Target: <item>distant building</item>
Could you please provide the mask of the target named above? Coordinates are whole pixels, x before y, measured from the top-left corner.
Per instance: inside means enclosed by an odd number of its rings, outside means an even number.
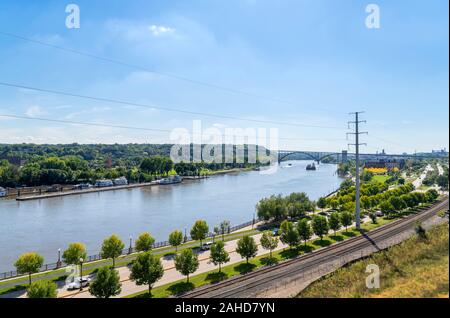
[[[113,184],[117,186],[122,185],[127,185],[128,183],[127,179],[125,177],[122,177],[114,179],[113,183],[115,183]]]
[[[112,168],[113,164],[111,156],[110,156],[105,160],[105,164],[107,168]]]
[[[381,160],[372,161],[368,161],[364,163],[364,168],[384,168],[388,170],[392,170],[396,168],[399,169],[403,167],[405,163],[404,160],[385,160],[381,159]]]
[[[444,149],[438,150],[432,150],[432,153],[435,154],[445,154],[447,152],[445,147]]]
[[[344,162],[344,163],[348,161],[348,151],[346,150],[342,150],[342,162]]]

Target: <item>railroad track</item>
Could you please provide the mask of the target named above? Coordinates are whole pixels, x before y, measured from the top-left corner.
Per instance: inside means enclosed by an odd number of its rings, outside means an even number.
[[[369,232],[361,236],[354,237],[328,247],[322,248],[313,252],[284,262],[277,265],[263,268],[250,273],[235,277],[214,285],[208,285],[197,289],[193,291],[180,296],[183,298],[219,298],[236,297],[261,290],[261,286],[269,284],[275,281],[279,281],[287,277],[291,277],[302,272],[305,272],[322,264],[330,262],[334,259],[360,251],[377,243],[400,234],[409,229],[417,222],[423,222],[444,208],[448,208],[448,198],[437,202],[430,207],[415,214],[393,222]]]

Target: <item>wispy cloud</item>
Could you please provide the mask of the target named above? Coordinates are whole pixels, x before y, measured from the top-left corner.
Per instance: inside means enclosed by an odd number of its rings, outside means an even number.
[[[176,29],[168,27],[164,26],[152,25],[149,28],[150,32],[155,36],[160,36],[168,34],[172,34],[176,31],[174,30]]]
[[[29,117],[36,117],[45,114],[45,113],[41,107],[37,105],[33,105],[29,107],[28,107],[26,111],[25,110],[25,115]]]
[[[111,110],[111,108],[107,106],[103,107],[94,107],[90,109],[83,110],[76,112],[71,113],[65,116],[64,118],[67,119],[72,119],[76,117],[78,117],[82,115],[92,114],[96,113],[103,112]]]

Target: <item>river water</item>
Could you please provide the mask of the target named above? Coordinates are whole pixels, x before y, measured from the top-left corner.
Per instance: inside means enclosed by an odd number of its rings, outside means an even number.
[[[305,171],[306,166],[311,161],[289,161],[282,163],[274,174],[265,174],[255,171],[228,174],[195,181],[186,181],[181,184],[148,187],[86,194],[31,201],[0,200],[0,272],[11,270],[16,259],[22,252],[35,251],[44,256],[46,264],[56,262],[58,248],[65,249],[69,242],[79,241],[85,243],[89,254],[98,253],[103,239],[116,232],[128,246],[130,234],[133,238],[147,230],[159,241],[166,240],[169,233],[174,229],[189,230],[195,220],[202,219],[207,221],[211,229],[225,219],[230,220],[233,226],[252,220],[256,204],[261,198],[274,194],[286,195],[292,192],[306,192],[311,199],[315,199],[336,189],[342,180],[336,175],[336,165],[321,164],[316,171]]]

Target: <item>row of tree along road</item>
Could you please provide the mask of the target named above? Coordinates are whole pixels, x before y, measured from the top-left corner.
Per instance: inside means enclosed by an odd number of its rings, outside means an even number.
[[[314,209],[316,203],[310,201],[305,193],[293,193],[287,197],[275,196],[261,200],[257,206],[258,215],[263,218],[280,224],[278,233],[267,231],[263,232],[260,241],[261,246],[269,252],[272,260],[272,251],[278,247],[279,241],[293,248],[298,246],[302,241],[306,243],[314,234],[321,239],[331,231],[337,232],[343,225],[346,229],[352,225],[354,214],[345,210],[333,212],[327,215],[313,214],[307,215],[307,211]],[[405,209],[415,207],[421,204],[435,201],[439,194],[433,189],[425,193],[411,192],[414,188],[410,183],[391,190],[387,190],[381,185],[372,185],[362,190],[374,205],[380,208],[388,216]],[[96,270],[96,275],[89,288],[90,293],[97,297],[110,297],[120,294],[120,281],[118,272],[115,270],[116,260],[123,252],[125,245],[117,235],[113,235],[103,241],[101,249],[101,256],[106,259],[112,259],[112,266],[106,266]],[[151,252],[155,242],[150,233],[146,232],[141,234],[135,242],[135,250],[140,252],[132,262],[130,279],[138,285],[148,285],[149,294],[154,283],[161,279],[164,273],[164,269],[160,259]],[[25,253],[19,257],[15,264],[18,272],[29,275],[28,297],[54,297],[56,288],[54,283],[46,281],[31,282],[31,275],[39,271],[44,261],[43,257],[36,253]],[[189,276],[196,272],[199,267],[198,255],[190,248],[185,248],[178,253],[178,247],[183,244],[186,240],[181,231],[175,230],[169,236],[169,242],[175,249],[176,255],[174,259],[175,268],[189,280]],[[218,240],[212,244],[210,254],[210,261],[221,270],[222,265],[230,261],[229,255],[225,248],[224,235],[229,233],[231,224],[227,221],[223,221],[219,226],[214,228],[214,233],[222,236],[222,241]],[[87,256],[85,245],[77,242],[70,244],[61,256],[66,264],[77,265],[81,267]],[[244,235],[237,243],[236,252],[247,261],[257,255],[258,248],[254,237]],[[324,208],[336,201],[342,207],[346,207],[353,195],[354,186],[342,187],[335,197],[326,199],[324,204],[318,203],[319,207]],[[197,220],[190,231],[191,239],[200,241],[200,248],[209,233],[209,227],[205,220]],[[370,213],[373,222],[376,223],[376,213]]]

